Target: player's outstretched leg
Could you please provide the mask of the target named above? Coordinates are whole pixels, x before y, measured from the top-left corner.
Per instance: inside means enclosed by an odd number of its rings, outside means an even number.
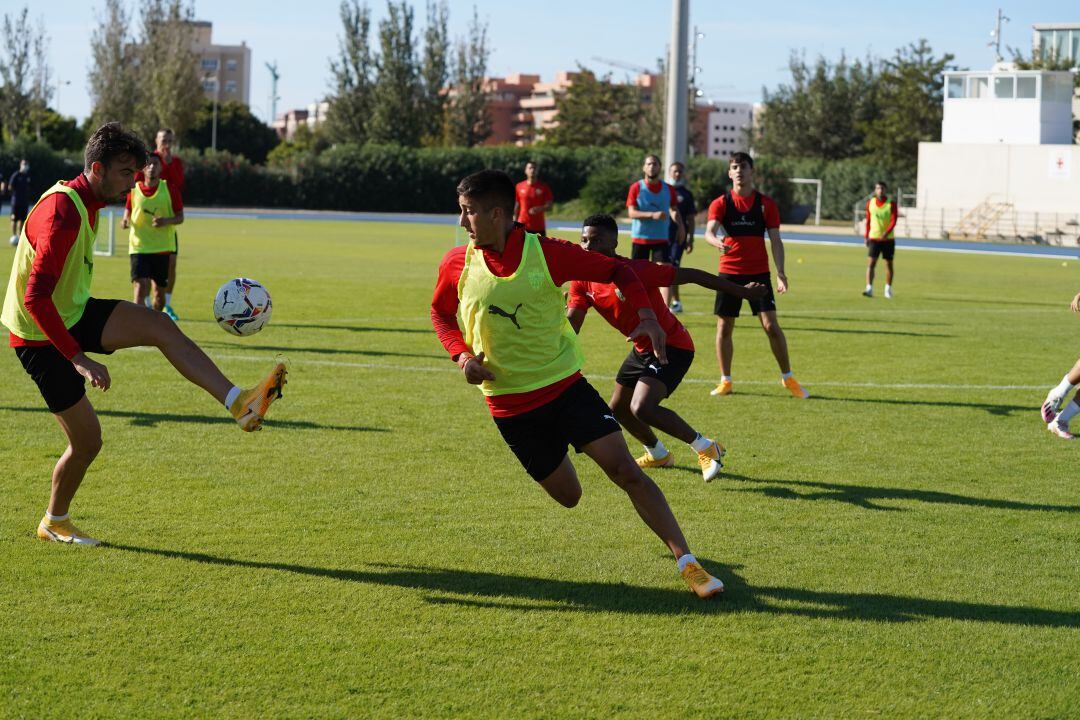
[[[102,333],[102,346],[109,351],[130,347],[147,346],[157,347],[175,368],[189,381],[202,388],[227,408],[243,430],[248,432],[259,430],[271,404],[280,397],[287,373],[284,363],[277,363],[267,376],[255,387],[243,390],[226,378],[209,357],[164,314],[132,303],[120,302],[110,316]]]
[[[70,443],[58,461],[53,471],[51,495],[48,507],[37,529],[37,536],[43,540],[82,545],[98,545],[99,541],[79,530],[69,517],[69,506],[89,467],[98,454],[102,446],[101,426],[88,399],[85,395],[73,406],[54,415]]]
[[[726,451],[722,445],[711,439],[703,436],[695,430],[677,413],[661,404],[668,395],[667,386],[660,379],[649,377],[641,377],[634,388],[630,409],[633,416],[638,423],[660,430],[686,443],[697,454],[703,477],[707,483],[718,476],[723,466],[722,458]],[[639,459],[638,465],[645,467]]]
[[[723,592],[723,583],[705,571],[691,553],[687,543],[662,491],[641,469],[630,454],[621,432],[614,432],[585,445],[581,450],[587,454],[600,466],[613,482],[626,492],[639,515],[652,531],[665,543],[676,559],[680,573],[689,586],[699,597],[706,598]]]

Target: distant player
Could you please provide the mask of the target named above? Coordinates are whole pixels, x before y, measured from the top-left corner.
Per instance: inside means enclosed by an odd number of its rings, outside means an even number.
[[[140,346],[156,347],[183,376],[222,403],[245,432],[259,430],[270,404],[280,396],[287,371],[279,363],[261,383],[249,390],[242,390],[225,377],[203,351],[162,314],[125,301],[96,299],[90,295],[94,266],[93,252],[101,207],[120,200],[133,187],[136,170],[145,165],[146,151],[142,141],[113,122],[100,127],[86,143],[83,172],[69,182],[58,182],[48,190],[30,212],[14,261],[0,319],[10,331],[10,344],[57,420],[69,443],[53,470],[50,502],[36,532],[40,539],[93,546],[100,542],[80,531],[69,518],[69,506],[87,470],[102,447],[101,427],[85,392],[85,381],[106,392],[112,384],[107,367],[87,357],[88,352],[109,354],[118,349]],[[147,402],[155,402],[148,388],[136,390]]]
[[[23,226],[28,214],[30,198],[30,187],[31,181],[29,161],[22,159],[18,170],[11,175],[7,183],[7,189],[11,197],[11,228],[12,234],[10,241],[12,245],[17,245]]]
[[[794,378],[791,371],[786,338],[777,321],[775,303],[764,236],[768,234],[777,275],[777,293],[784,294],[789,287],[784,269],[784,249],[779,230],[780,221],[778,208],[773,200],[753,188],[753,160],[748,153],[736,152],[729,159],[729,175],[734,187],[710,205],[705,240],[721,252],[719,269],[720,275],[737,284],[762,283],[770,288],[763,299],[749,301],[750,311],[758,316],[781,372],[781,382],[795,398],[808,398],[809,394]],[[732,394],[733,331],[742,306],[742,298],[718,290],[713,312],[718,316],[716,342],[717,354],[721,371],[721,381],[711,393],[714,397]],[[717,236],[722,229],[724,237]]]
[[[863,295],[872,298],[875,269],[879,256],[885,261],[886,271],[886,281],[883,295],[888,299],[892,299],[892,285],[894,274],[895,237],[894,232],[897,220],[897,204],[887,196],[887,184],[883,181],[879,181],[875,184],[874,195],[866,204],[865,233],[865,243],[868,249],[868,262],[866,274],[866,285]]]
[[[129,229],[129,253],[135,304],[144,304],[152,287],[152,308],[161,311],[165,308],[170,258],[176,249],[176,226],[184,222],[183,205],[179,191],[160,177],[162,166],[160,155],[156,152],[148,153],[146,165],[143,169],[144,181],[136,183],[136,187],[127,195],[125,212],[121,222],[122,228]]]
[[[678,239],[679,226],[673,219],[669,223],[669,256],[671,264],[680,267],[683,253],[691,253],[693,249],[697,210],[693,194],[687,185],[686,168],[682,162],[675,162],[669,168],[669,178],[678,198],[677,209],[683,221],[684,239],[681,243]],[[671,311],[677,314],[683,312],[677,285],[672,285],[669,290],[669,303]]]
[[[1071,440],[1074,436],[1069,429],[1070,421],[1080,413],[1080,392],[1073,396],[1073,400],[1066,405],[1067,396],[1080,385],[1080,360],[1078,360],[1071,370],[1067,373],[1059,384],[1050,390],[1042,407],[1042,420],[1047,423],[1048,430],[1058,437]],[[1080,312],[1080,293],[1072,299],[1071,308],[1073,312]]]
[[[576,334],[566,319],[561,285],[572,280],[613,282],[627,298],[640,323],[630,336],[648,336],[658,350],[660,363],[666,362],[664,337],[643,286],[625,264],[565,242],[528,233],[513,218],[515,187],[506,173],[486,169],[462,179],[457,188],[461,226],[469,233],[470,243],[450,250],[441,261],[430,314],[438,337],[469,383],[480,386],[500,434],[527,472],[545,492],[565,507],[575,507],[583,492],[566,446],[587,454],[626,493],[641,518],[675,556],[682,577],[700,598],[723,592],[722,582],[708,574],[694,558],[661,490],[634,461],[627,448],[620,427],[607,405],[581,374],[583,357]],[[476,463],[485,458],[483,448],[469,448]]]
[[[691,282],[714,290],[722,290],[746,298],[762,298],[766,292],[765,286],[758,284],[740,285],[700,270],[678,268],[645,260],[627,260],[616,255],[619,228],[611,215],[592,215],[584,221],[580,245],[588,251],[627,262],[647,290],[651,306],[666,334],[667,364],[662,364],[654,353],[650,338],[639,337],[617,373],[615,389],[609,404],[620,424],[645,446],[645,454],[636,461],[643,468],[674,466],[674,457],[651,429],[656,428],[688,444],[697,455],[704,479],[708,483],[720,473],[725,447],[701,435],[673,410],[661,406],[662,401],[673,394],[693,362],[695,348],[690,334],[664,303],[658,288]],[[579,333],[589,308],[595,308],[602,317],[625,336],[629,336],[639,322],[634,307],[613,284],[575,280],[569,290],[567,316],[574,330]]]
[[[168,185],[178,192],[181,202],[186,188],[185,183],[184,167],[180,158],[172,153],[175,137],[173,131],[168,128],[161,128],[156,135],[156,151],[161,158],[162,164],[161,178],[165,180]],[[177,232],[176,249],[170,254],[169,261],[168,286],[166,290],[164,312],[175,321],[179,319],[171,305],[171,301],[175,288],[179,238]],[[136,178],[139,182],[144,179],[141,171]]]
[[[547,184],[539,180],[539,169],[535,161],[528,161],[525,166],[526,180],[516,184],[516,196],[514,213],[518,222],[525,226],[526,231],[546,236],[546,222],[545,213],[550,212],[553,206],[553,193]]]

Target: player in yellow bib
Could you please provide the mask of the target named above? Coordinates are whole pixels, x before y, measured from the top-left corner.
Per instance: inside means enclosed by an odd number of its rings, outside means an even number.
[[[141,140],[112,122],[97,129],[85,147],[84,171],[71,181],[57,183],[43,195],[28,217],[14,260],[0,319],[10,332],[9,342],[27,373],[31,376],[69,443],[53,470],[50,502],[36,532],[39,539],[94,546],[100,542],[79,530],[69,518],[69,506],[90,465],[102,448],[101,428],[95,411],[85,394],[85,381],[106,392],[112,385],[107,366],[89,358],[86,353],[110,354],[119,349],[141,346],[156,347],[185,378],[223,403],[244,431],[259,430],[270,404],[278,398],[287,372],[280,362],[257,386],[243,391],[226,378],[205,353],[163,314],[129,302],[97,299],[90,295],[99,212],[107,204],[121,200],[134,185],[135,171],[145,164],[146,150]]]
[[[866,285],[863,295],[867,297],[873,297],[873,284],[878,257],[884,258],[886,269],[886,280],[883,294],[887,300],[893,298],[892,287],[894,272],[895,236],[894,231],[898,216],[896,202],[887,196],[887,184],[883,181],[878,181],[875,185],[874,196],[868,200],[866,207],[865,230],[865,243],[868,249],[868,260],[866,274]]]
[[[168,285],[170,259],[177,249],[176,226],[184,222],[183,206],[179,191],[161,177],[162,161],[158,152],[150,152],[143,170],[145,181],[139,183],[128,193],[127,206],[120,226],[129,230],[129,254],[135,304],[144,304],[152,288],[152,308],[161,311],[165,308]]]

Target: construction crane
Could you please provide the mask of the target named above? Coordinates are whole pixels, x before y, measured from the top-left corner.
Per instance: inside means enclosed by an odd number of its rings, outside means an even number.
[[[270,113],[269,124],[272,125],[276,119],[276,103],[279,98],[277,94],[277,86],[280,75],[277,68],[276,59],[273,64],[268,62],[264,64],[269,71],[271,76]]]
[[[618,60],[595,56],[592,56],[591,60],[610,66],[635,72],[639,74],[651,74],[656,72],[655,68],[651,69],[646,67]]]

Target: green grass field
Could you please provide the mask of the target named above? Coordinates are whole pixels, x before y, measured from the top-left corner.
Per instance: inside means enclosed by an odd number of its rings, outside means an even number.
[[[1080,502],[1077,491],[1079,444],[1055,440],[1039,421],[1037,406],[1080,353],[1080,320],[1066,306],[1080,286],[1079,262],[900,251],[895,301],[861,298],[864,253],[857,248],[788,245],[791,293],[779,302],[797,376],[816,397],[804,403],[785,396],[761,329],[749,318],[736,329],[735,396],[719,400],[707,394],[716,379],[710,294],[696,287],[682,292],[700,357],[669,405],[729,448],[725,476],[706,486],[688,449],[674,441],[679,468],[654,472],[698,556],[729,588],[723,601],[700,602],[688,592],[661,544],[644,528],[623,494],[582,456],[576,462],[586,495],[573,511],[558,507],[526,476],[502,442],[476,389],[466,385],[430,330],[427,309],[439,259],[453,242],[453,228],[425,225],[192,219],[185,225],[176,305],[183,327],[239,384],[250,384],[280,353],[291,362],[290,383],[262,433],[243,435],[216,402],[185,383],[156,352],[131,350],[106,358],[114,389],[90,395],[101,416],[106,446],[71,508],[74,520],[110,546],[83,549],[38,542],[33,533],[47,501],[51,468],[63,445],[59,430],[11,350],[0,354],[5,389],[0,404],[0,717],[1003,717],[1077,717],[1080,712]],[[246,340],[225,335],[210,317],[214,290],[236,274],[257,278],[274,293],[274,319],[262,333]],[[583,327],[588,377],[606,397],[628,346],[593,313]],[[127,257],[98,259],[95,295],[129,297]],[[715,256],[702,246],[687,264],[714,268]]]

